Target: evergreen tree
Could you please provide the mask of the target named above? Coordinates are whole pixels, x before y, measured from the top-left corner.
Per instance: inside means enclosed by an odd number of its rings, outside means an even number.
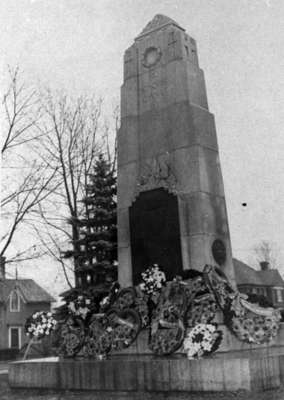
[[[85,217],[79,221],[80,227],[80,238],[78,242],[81,250],[78,259],[79,268],[76,272],[76,276],[78,284],[84,286],[104,287],[113,282],[116,278],[116,268],[114,264],[117,259],[117,227],[116,182],[116,178],[111,164],[100,154],[95,164],[94,173],[89,176],[89,183],[87,186],[87,195],[83,202],[85,206]]]
[[[88,183],[86,189],[86,196],[83,200],[84,210],[82,217],[76,220],[70,222],[78,227],[79,235],[79,239],[73,243],[73,251],[66,252],[65,257],[74,257],[76,269],[75,269],[76,287],[90,290],[95,293],[103,293],[107,292],[112,282],[117,279],[117,268],[116,264],[117,256],[117,232],[116,177],[112,165],[100,154],[95,164],[93,174],[88,175]]]

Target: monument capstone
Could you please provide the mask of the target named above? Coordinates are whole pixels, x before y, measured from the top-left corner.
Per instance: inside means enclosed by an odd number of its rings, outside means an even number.
[[[118,236],[119,258],[119,281],[124,286],[135,284],[139,282],[141,272],[151,264],[161,264],[170,280],[183,270],[193,269],[202,270],[205,264],[214,264],[222,267],[232,283],[234,278],[229,230],[214,118],[209,112],[203,71],[199,67],[196,43],[174,20],[162,15],[156,15],[135,40],[134,44],[126,50],[124,57],[124,80],[121,90],[121,126],[118,136]]]

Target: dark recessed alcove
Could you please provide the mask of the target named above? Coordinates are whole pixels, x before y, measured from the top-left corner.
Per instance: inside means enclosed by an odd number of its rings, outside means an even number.
[[[157,264],[161,265],[168,279],[172,279],[177,274],[182,273],[182,263],[178,206],[178,200],[176,195],[168,193],[165,189],[154,189],[140,194],[129,210],[130,231],[132,260],[133,282],[135,284],[139,283],[141,279],[141,273],[149,266],[153,264]]]

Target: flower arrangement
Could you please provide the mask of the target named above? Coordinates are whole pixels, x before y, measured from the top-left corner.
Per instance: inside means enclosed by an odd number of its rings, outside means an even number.
[[[197,324],[194,328],[190,330],[184,340],[184,348],[187,354],[188,359],[197,359],[210,354],[217,350],[222,340],[223,335],[222,331],[218,330],[216,325],[210,324]]]
[[[70,295],[63,307],[64,318],[58,318],[59,324],[58,332],[60,353],[66,356],[74,356],[78,354],[85,357],[105,358],[109,352],[127,347],[135,340],[142,327],[150,326],[149,347],[156,355],[164,355],[173,353],[183,345],[188,359],[197,359],[211,354],[219,348],[224,334],[213,321],[218,308],[223,312],[225,325],[242,341],[257,343],[266,343],[276,336],[279,326],[280,316],[279,312],[273,309],[265,309],[247,302],[243,295],[231,288],[229,284],[222,280],[221,284],[210,268],[205,267],[205,274],[194,270],[190,273],[167,282],[165,274],[158,265],[154,264],[146,269],[141,275],[141,282],[139,286],[121,289],[118,283],[114,283],[109,293],[105,298],[93,296],[92,291],[84,292],[80,289]],[[40,329],[36,335],[44,333]],[[30,333],[34,326],[29,325]],[[66,310],[68,314],[66,319]]]
[[[80,317],[85,321],[86,317],[91,310],[92,300],[89,298],[83,295],[78,295],[74,300],[69,302],[67,306],[70,314],[73,316]]]
[[[101,309],[103,310],[107,308],[110,304],[110,296],[105,296],[100,302],[99,304]]]
[[[40,339],[51,333],[54,329],[57,323],[57,322],[53,317],[51,312],[42,311],[40,312],[36,312],[31,316],[27,319],[25,326],[26,335],[30,337],[32,339]]]
[[[154,264],[153,266],[146,269],[146,271],[141,274],[142,280],[143,281],[140,285],[140,289],[144,292],[149,295],[151,295],[157,291],[161,290],[163,285],[166,281],[166,277],[163,271],[160,270],[158,265]]]

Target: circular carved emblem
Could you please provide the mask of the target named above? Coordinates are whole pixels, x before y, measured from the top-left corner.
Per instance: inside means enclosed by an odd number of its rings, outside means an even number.
[[[214,259],[219,265],[223,265],[225,263],[226,259],[226,248],[222,240],[219,239],[215,239],[212,245],[212,254]]]
[[[143,60],[143,64],[145,67],[149,67],[153,66],[160,60],[161,56],[161,51],[159,48],[153,47],[149,47],[144,53]]]

